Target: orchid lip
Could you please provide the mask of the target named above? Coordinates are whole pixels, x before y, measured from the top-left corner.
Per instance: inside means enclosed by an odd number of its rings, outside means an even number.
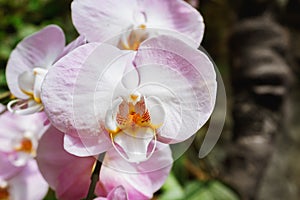
[[[20,74],[18,78],[19,86],[20,90],[29,97],[25,100],[17,99],[10,101],[7,106],[10,112],[22,115],[26,115],[35,113],[43,110],[43,107],[40,95],[42,82],[48,70],[43,68],[36,67],[31,71],[27,71]]]
[[[119,99],[115,100],[113,108],[106,113],[105,126],[108,132],[113,146],[118,153],[126,160],[130,162],[134,162],[139,163],[147,160],[151,157],[155,150],[157,141],[157,130],[160,126],[152,124],[151,119],[151,114],[147,107],[147,98],[136,92],[129,95],[128,99],[123,98],[122,101]]]
[[[129,151],[123,152],[122,150],[124,149],[120,149],[120,147],[122,148],[115,140],[113,133],[110,133],[110,137],[112,144],[114,148],[124,160],[126,160],[129,162],[133,162],[138,163],[143,162],[147,160],[152,156],[155,151],[157,143],[157,137],[155,132],[153,132],[153,138],[151,138],[151,141],[153,141],[153,146],[149,148],[151,149],[145,154],[137,151]],[[122,133],[128,137],[132,137],[133,140],[139,140],[139,139],[143,140],[143,139],[132,136],[131,134],[124,133]],[[150,144],[149,145],[150,147]]]
[[[9,112],[22,115],[27,115],[42,111],[43,110],[43,106],[41,103],[37,103],[37,102],[31,99],[21,100],[23,99],[16,99],[11,101],[7,104],[7,108]]]

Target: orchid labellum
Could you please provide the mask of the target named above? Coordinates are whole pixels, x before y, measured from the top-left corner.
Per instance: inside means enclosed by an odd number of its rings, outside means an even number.
[[[53,125],[65,133],[64,144],[66,150],[76,155],[84,156],[98,154],[107,150],[112,146],[122,157],[131,162],[142,162],[150,158],[154,151],[158,141],[165,143],[176,143],[184,141],[193,135],[197,130],[201,128],[208,119],[214,107],[216,92],[216,82],[213,64],[205,54],[177,39],[169,36],[158,36],[147,40],[142,43],[137,51],[123,51],[113,46],[105,44],[100,45],[91,43],[78,48],[63,58],[50,69],[43,84],[42,99],[45,105],[45,109]],[[73,66],[72,71],[68,66]]]

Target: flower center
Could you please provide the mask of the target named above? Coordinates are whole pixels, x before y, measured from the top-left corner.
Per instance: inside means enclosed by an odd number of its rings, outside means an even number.
[[[32,72],[26,72],[22,73],[19,77],[19,86],[21,90],[24,94],[28,95],[30,99],[34,100],[37,103],[41,103],[40,92],[41,94],[41,88],[42,82],[47,72],[47,69],[45,69],[37,67],[38,68],[34,68]]]
[[[122,34],[121,38],[118,45],[119,48],[125,50],[132,50],[136,51],[139,47],[141,43],[149,37],[149,34],[146,28],[147,28],[146,23],[147,25],[147,16],[145,12],[140,9],[138,9],[133,12],[132,18],[133,20],[133,24],[128,28],[126,32]]]
[[[34,134],[30,132],[25,132],[24,136],[20,138],[17,138],[12,141],[12,145],[13,151],[10,153],[9,158],[13,165],[14,164],[16,166],[21,166],[25,165],[28,161],[30,159],[34,158],[36,155],[36,150],[38,142],[38,140]]]
[[[24,152],[30,154],[36,154],[33,152],[35,152],[32,141],[28,138],[23,138],[17,146],[15,146],[15,150],[20,152]]]
[[[139,47],[141,43],[149,37],[149,34],[147,33],[146,26],[145,24],[141,24],[136,28],[131,29],[127,32],[123,34],[119,42],[119,43],[118,47],[121,49],[128,50],[132,50],[136,51]]]
[[[21,91],[29,97],[28,99],[17,99],[13,100],[8,103],[8,110],[15,113],[20,114],[26,115],[27,114],[33,114],[33,113],[41,111],[43,108],[40,95],[41,93],[41,86],[45,76],[47,72],[47,69],[40,68],[36,67],[38,68],[35,68],[31,71],[27,71],[19,75],[18,80],[19,87]]]
[[[107,111],[106,115],[105,126],[110,136],[112,143],[114,147],[119,153],[122,157],[131,162],[141,162],[147,160],[153,153],[156,147],[156,134],[157,130],[163,123],[155,124],[152,123],[151,111],[147,107],[146,98],[138,93],[129,95],[129,99],[118,99],[114,104],[113,108]]]
[[[139,127],[146,127],[151,128],[154,132],[157,127],[151,124],[151,119],[150,114],[145,104],[145,99],[138,94],[131,94],[128,100],[123,100],[119,106],[116,114],[116,118],[115,120],[117,127],[113,130],[108,130],[113,136],[121,132],[122,131],[127,130],[134,135]]]

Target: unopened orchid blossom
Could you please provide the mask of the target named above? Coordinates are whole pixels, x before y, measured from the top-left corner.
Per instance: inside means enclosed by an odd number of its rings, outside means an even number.
[[[101,200],[106,199],[111,200],[115,199],[126,200],[133,200],[137,199],[142,200],[151,199],[154,192],[158,190],[165,181],[170,171],[172,164],[172,158],[170,149],[167,145],[159,144],[160,151],[157,151],[148,161],[144,162],[139,165],[127,162],[113,149],[107,152],[104,158],[100,173],[100,180],[96,186],[95,193]],[[87,157],[77,157],[65,151],[63,147],[63,134],[53,127],[51,127],[42,137],[37,153],[37,159],[40,170],[52,189],[56,192],[57,198],[67,200],[81,199],[87,196],[90,183],[90,177],[96,160],[93,156]]]
[[[175,38],[163,35],[146,40],[142,43],[137,51],[123,51],[111,45],[105,44],[98,45],[92,43],[79,47],[63,58],[52,67],[46,77],[43,85],[42,98],[46,111],[52,124],[65,133],[64,144],[66,150],[78,156],[96,155],[113,147],[123,158],[131,162],[142,162],[150,158],[158,141],[165,143],[176,143],[184,141],[197,132],[204,124],[210,116],[214,107],[216,92],[216,84],[214,68],[212,63],[204,53]],[[68,66],[74,66],[73,70],[68,70]]]
[[[110,42],[122,49],[132,50],[136,50],[139,46],[141,42],[150,37],[162,34],[169,34],[182,39],[195,47],[199,46],[203,36],[204,30],[204,26],[203,19],[200,13],[189,4],[182,0],[109,0],[111,1],[103,0],[74,0],[72,3],[72,19],[74,25],[80,34],[85,36],[89,42]]]
[[[12,112],[25,115],[34,113],[43,110],[43,106],[40,95],[41,91],[41,86],[45,75],[50,67],[60,58],[84,42],[84,38],[80,37],[72,43],[65,47],[65,37],[61,28],[55,25],[49,25],[41,30],[23,39],[12,52],[8,61],[6,72],[6,77],[8,86],[11,92],[17,99],[10,101],[7,108]]]

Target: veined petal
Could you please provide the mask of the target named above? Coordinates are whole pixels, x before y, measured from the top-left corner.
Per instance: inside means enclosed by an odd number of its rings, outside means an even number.
[[[65,39],[63,31],[59,27],[55,25],[49,25],[43,29],[38,32],[31,35],[22,40],[12,52],[8,61],[6,72],[6,77],[8,85],[11,91],[16,97],[23,98],[27,98],[27,96],[21,91],[19,87],[18,80],[19,75],[27,71],[32,71],[34,67],[47,68],[52,65],[55,60],[58,56],[63,50],[65,43]]]
[[[81,46],[64,57],[57,62],[54,66],[50,68],[43,82],[41,96],[44,106],[45,111],[53,125],[61,131],[65,133],[73,134],[74,136],[78,136],[74,127],[73,108],[73,92],[77,77],[79,73],[83,63],[90,53],[96,48],[97,44],[95,43],[91,43]]]
[[[113,46],[104,44],[90,43],[79,47],[68,54],[61,59],[50,69],[45,78],[42,88],[42,100],[44,104],[45,110],[54,126],[63,132],[75,137],[79,137],[85,146],[93,148],[90,141],[97,137],[98,144],[105,140],[108,135],[105,135],[104,123],[106,110],[111,106],[114,90],[114,86],[121,80],[123,72],[127,65],[128,57],[131,61],[134,54],[130,53],[124,52]],[[96,153],[94,150],[98,148],[94,148],[91,152]]]
[[[83,36],[81,35],[79,36],[73,41],[66,46],[64,47],[63,51],[56,60],[57,61],[64,56],[72,51],[78,47],[87,43],[86,38]]]
[[[11,199],[34,200],[38,200],[43,199],[43,198],[47,193],[48,189],[48,185],[40,173],[35,160],[31,159],[27,164],[25,168],[18,174],[11,179],[9,181],[9,192],[11,196]]]
[[[201,74],[202,78],[212,93],[216,90],[216,75],[212,61],[208,57],[205,53],[200,50],[198,51],[181,41],[173,37],[165,35],[155,37],[151,38],[145,41],[141,44],[139,54],[136,58],[135,61],[137,65],[141,65],[150,63],[154,63],[169,64],[169,66],[175,69],[180,71],[193,83],[200,75],[193,75],[194,73]],[[172,62],[170,58],[168,59],[160,58],[158,57],[159,53],[165,53],[165,56],[170,55],[177,59]],[[192,67],[189,68],[185,66],[184,67],[176,65],[182,60],[186,60]]]
[[[201,128],[208,119],[214,107],[216,95],[216,78],[212,63],[205,54],[193,48],[179,40],[168,36],[160,36],[150,39],[141,44],[134,61],[140,74],[140,87],[138,91],[148,96],[153,96],[157,97],[163,102],[163,106],[166,112],[166,116],[164,126],[158,129],[159,138],[164,141],[172,142],[179,142],[185,140],[194,134],[200,128]]]
[[[85,36],[89,42],[101,42],[106,41],[119,34],[127,30],[128,27],[132,26],[134,19],[134,11],[138,12],[137,1],[127,0],[118,1],[116,0],[112,0],[108,1],[104,0],[88,0],[82,1],[78,0],[74,0],[71,5],[72,11],[72,17],[73,23],[77,30],[80,34]]]
[[[94,157],[85,157],[81,158],[68,153],[64,150],[63,145],[63,134],[53,127],[51,127],[44,135],[41,139],[39,145],[37,153],[37,161],[42,174],[49,184],[51,188],[55,190],[58,199],[72,200],[76,199],[80,199],[84,198],[87,194],[90,181],[90,177],[95,159]]]
[[[195,42],[194,43],[188,42],[194,47],[198,47],[202,39],[204,32],[204,26],[203,19],[201,15],[197,10],[187,3],[181,0],[167,0],[163,1],[159,0],[144,0],[143,3],[143,9],[147,16],[147,27],[157,29],[175,31],[182,34],[186,37]],[[162,32],[160,33],[169,34],[179,37],[180,35],[175,33],[169,32]],[[189,41],[188,39],[184,39],[185,41]]]

